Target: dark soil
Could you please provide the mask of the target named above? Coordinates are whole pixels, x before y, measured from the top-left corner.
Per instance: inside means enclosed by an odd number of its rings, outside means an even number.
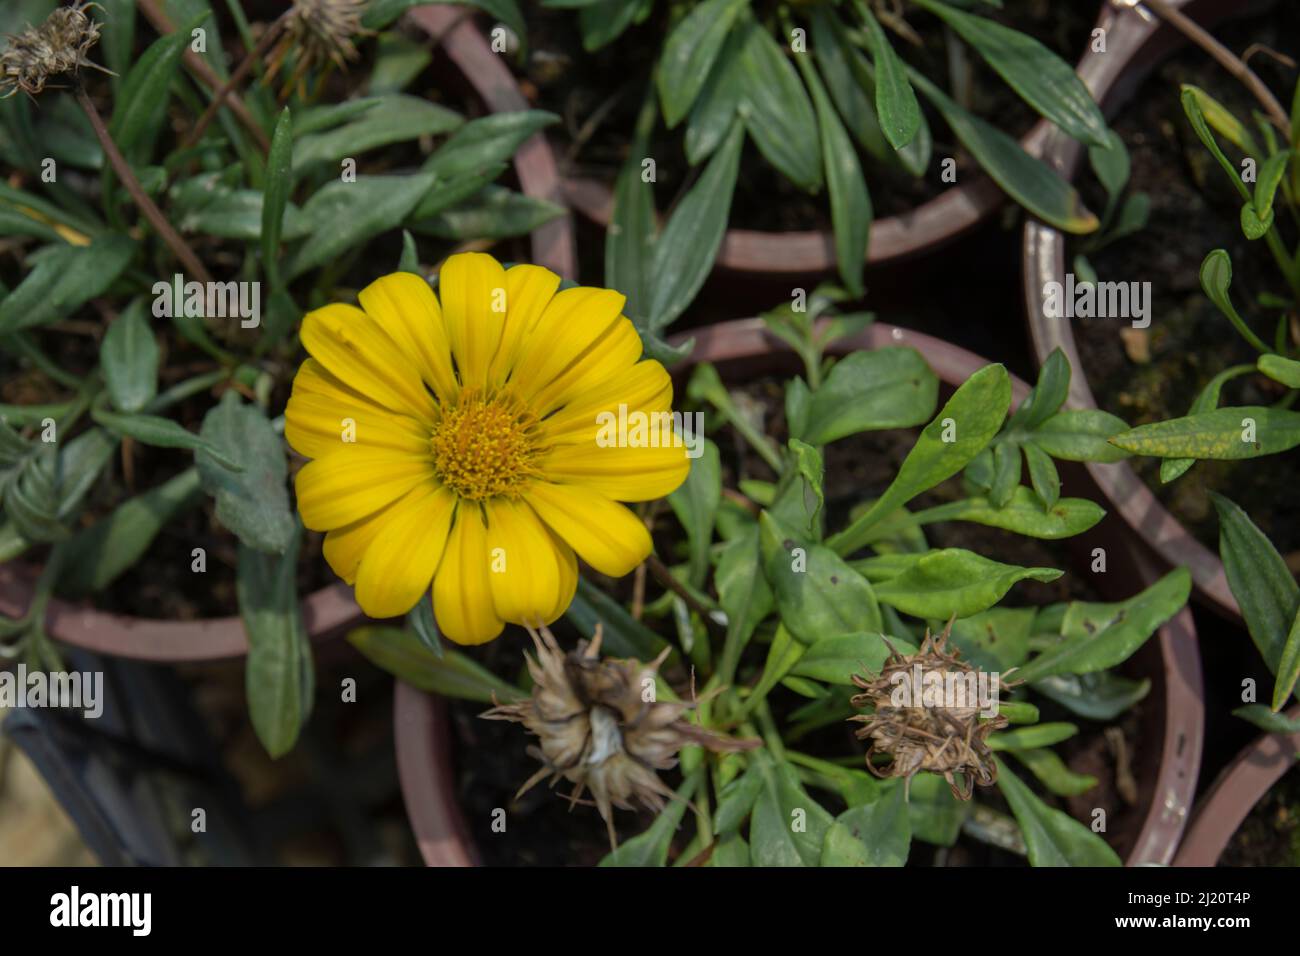
[[[1220,866],[1248,866],[1291,867],[1300,866],[1300,769],[1294,768],[1275,783],[1248,815],[1229,843],[1219,861]]]
[[[1154,71],[1113,125],[1128,146],[1133,164],[1131,188],[1149,194],[1153,207],[1148,228],[1089,257],[1102,280],[1152,282],[1152,323],[1148,331],[1149,361],[1136,361],[1126,353],[1115,319],[1075,320],[1074,329],[1084,369],[1100,406],[1136,425],[1184,415],[1205,384],[1217,373],[1235,364],[1253,364],[1256,354],[1203,294],[1197,277],[1202,260],[1213,248],[1226,248],[1233,262],[1232,298],[1259,336],[1270,342],[1277,312],[1266,313],[1254,304],[1261,293],[1285,294],[1285,285],[1263,241],[1249,244],[1240,231],[1238,194],[1190,128],[1178,99],[1179,83],[1196,83],[1241,116],[1250,116],[1256,101],[1199,50],[1183,52]],[[1205,545],[1218,551],[1218,521],[1207,492],[1221,491],[1244,508],[1284,555],[1300,550],[1300,501],[1294,493],[1296,456],[1294,452],[1241,462],[1201,462],[1173,484],[1161,485],[1158,459],[1135,457],[1131,463],[1160,499]],[[1284,2],[1270,14],[1227,25],[1215,33],[1234,52],[1258,42],[1293,57],[1300,53],[1300,7]],[[1225,386],[1221,405],[1270,405],[1280,400],[1286,390],[1262,375],[1246,375]],[[1260,54],[1250,63],[1275,90],[1291,90],[1296,74]],[[1285,243],[1294,244],[1297,230],[1279,214]],[[1085,196],[1096,209],[1105,201],[1085,184]],[[1225,143],[1230,158],[1239,159],[1234,148]]]

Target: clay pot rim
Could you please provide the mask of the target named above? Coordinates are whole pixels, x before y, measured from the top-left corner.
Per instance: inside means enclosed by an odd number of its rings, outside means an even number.
[[[142,618],[98,611],[91,607],[52,598],[47,610],[46,632],[63,643],[114,656],[171,663],[209,661],[245,656],[249,649],[241,617],[231,616],[190,621]],[[407,11],[407,19],[430,34],[443,48],[491,112],[524,110],[528,106],[510,71],[490,47],[463,6],[429,5]],[[301,603],[305,626],[312,641],[323,641],[339,635],[344,627],[365,617],[346,584],[339,582],[309,594]],[[557,166],[548,143],[539,133],[526,141],[513,160],[522,191],[529,195],[562,205]],[[572,218],[567,212],[531,233],[533,260],[568,278],[576,275],[576,247]],[[0,612],[20,617],[32,602],[34,575],[14,561],[0,565]]]
[[[1127,864],[1171,863],[1193,802],[1203,743],[1204,723],[1200,660],[1192,612],[1186,607],[1158,629],[1164,699],[1162,746],[1150,802]],[[473,866],[478,857],[457,801],[445,702],[398,679],[394,705],[395,746],[403,798],[416,840],[427,866]],[[919,350],[940,379],[950,385],[965,381],[971,372],[990,363],[973,353],[933,336],[878,322],[853,338],[836,343],[834,353],[889,346],[910,346]],[[790,352],[789,346],[769,335],[761,319],[753,318],[716,324],[686,333],[697,341],[690,361],[722,363]],[[1029,384],[1012,375],[1013,405],[1028,395]],[[1156,570],[1137,553],[1139,573],[1149,582],[1154,580]]]
[[[1272,787],[1296,762],[1296,755],[1300,750],[1300,732],[1289,734],[1265,733],[1244,748],[1220,773],[1199,804],[1174,862],[1175,866],[1214,866],[1247,816]],[[1300,703],[1286,711],[1286,716],[1293,720],[1300,718]]]
[[[1086,464],[1089,471],[1111,507],[1167,566],[1188,565],[1197,590],[1219,613],[1240,624],[1241,611],[1231,591],[1220,557],[1200,542],[1158,499],[1126,461],[1111,465]],[[1033,219],[1024,225],[1022,253],[1024,303],[1034,352],[1040,366],[1055,348],[1061,347],[1073,370],[1067,407],[1089,409],[1098,407],[1081,362],[1070,321],[1047,319],[1041,309],[1041,291],[1047,281],[1065,282],[1065,237],[1058,229]],[[1042,159],[1070,179],[1081,160],[1081,150],[1061,136],[1050,136]],[[1092,93],[1103,105],[1117,110],[1125,97],[1109,96],[1122,71],[1112,71],[1088,83]],[[1229,0],[1203,0],[1192,5],[1215,19],[1248,12]],[[1181,0],[1180,6],[1189,4],[1189,0]]]
[[[918,256],[939,249],[984,222],[1008,200],[1007,196],[982,169],[968,182],[950,188],[903,214],[872,220],[866,263],[873,266]],[[788,276],[835,273],[837,267],[833,232],[821,230],[778,232],[728,228],[715,261],[715,268],[730,273]],[[1088,51],[1076,62],[1076,72],[1082,79],[1086,71],[1110,69],[1102,64],[1118,49],[1125,55],[1113,59],[1126,61],[1142,46],[1153,27],[1129,8],[1119,9],[1109,0],[1102,0],[1100,13],[1093,29],[1106,29],[1109,54],[1098,58]],[[562,185],[567,204],[600,227],[608,228],[612,216],[613,192],[609,184],[599,179],[565,176]],[[1041,117],[1018,142],[1032,156],[1040,157],[1057,128]],[[1173,0],[1176,6],[1188,0]],[[1111,35],[1119,27],[1121,34]]]

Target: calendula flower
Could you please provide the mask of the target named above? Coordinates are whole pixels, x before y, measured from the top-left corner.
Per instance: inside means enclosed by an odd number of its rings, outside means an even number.
[[[437,625],[448,638],[462,644],[485,643],[498,635],[506,623],[539,624],[555,620],[570,604],[578,581],[575,555],[603,574],[621,577],[650,555],[651,541],[645,524],[621,502],[652,500],[672,492],[690,469],[683,447],[603,441],[598,417],[626,410],[661,414],[671,409],[672,383],[660,363],[641,360],[642,343],[630,321],[621,315],[625,297],[613,290],[580,287],[557,291],[561,279],[544,268],[521,264],[505,270],[492,256],[470,252],[449,258],[441,270],[438,297],[419,276],[401,272],[378,279],[359,294],[361,308],[335,303],[304,318],[301,339],[311,356],[298,372],[286,413],[286,439],[309,461],[296,476],[298,506],[307,528],[326,532],[324,555],[336,574],[355,586],[358,604],[373,617],[407,613],[431,587]]]
[[[655,677],[668,652],[652,662],[600,658],[601,631],[598,625],[594,639],[565,654],[548,628],[530,629],[537,658],[524,654],[533,683],[531,696],[521,701],[492,708],[481,717],[522,723],[540,742],[528,752],[544,764],[519,790],[519,796],[547,777],[568,780],[575,785],[569,799],[575,802],[589,789],[607,828],[612,848],[616,843],[611,808],[632,809],[634,800],[652,811],[661,811],[674,793],[659,777],[657,772],[675,767],[682,746],[697,744],[719,753],[755,749],[760,741],[734,739],[691,723],[686,718],[695,705],[692,701],[659,701],[655,692]]]
[[[853,683],[864,692],[850,699],[854,707],[873,707],[873,713],[849,718],[864,725],[855,735],[871,742],[866,755],[866,767],[880,777],[903,777],[909,787],[911,778],[921,771],[942,774],[956,798],[969,801],[975,784],[991,787],[997,780],[997,766],[986,740],[991,733],[1008,726],[1008,718],[996,712],[1000,686],[1013,686],[995,675],[979,671],[960,659],[959,651],[945,649],[952,627],[951,621],[939,637],[932,637],[928,630],[917,653],[905,656],[892,649],[879,675],[852,676]],[[870,758],[878,753],[892,758],[884,767],[877,767]]]
[[[9,46],[0,56],[0,89],[7,98],[20,90],[32,96],[41,93],[52,77],[65,74],[72,74],[84,66],[102,69],[85,56],[100,36],[100,25],[85,12],[94,5],[78,1],[69,6],[55,8],[43,23],[9,39]]]

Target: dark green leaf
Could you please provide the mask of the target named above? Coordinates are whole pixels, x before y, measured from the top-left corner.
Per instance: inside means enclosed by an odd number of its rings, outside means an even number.
[[[673,128],[686,116],[699,95],[730,32],[736,18],[747,5],[746,0],[706,0],[692,8],[673,28],[665,41],[656,75],[663,115],[669,128]]]
[[[520,689],[499,679],[464,653],[447,647],[441,657],[435,656],[416,635],[404,629],[374,625],[353,629],[346,638],[373,663],[418,689],[445,696],[488,704],[499,702],[506,703],[526,696]]]
[[[100,351],[101,368],[110,397],[115,407],[124,412],[138,412],[156,395],[159,357],[159,349],[151,328],[145,317],[143,300],[137,298],[110,325],[104,336]]]
[[[1061,811],[1048,807],[996,757],[998,770],[998,784],[1023,832],[1030,862],[1034,866],[1121,866],[1120,859],[1103,838]]]
[[[906,864],[911,838],[911,829],[905,788],[899,780],[880,788],[879,796],[872,802],[846,810],[827,828],[820,865],[826,867],[853,866],[902,866]]]
[[[816,190],[822,183],[822,159],[817,130],[817,121],[812,104],[798,74],[772,36],[752,16],[746,15],[737,28],[744,36],[740,72],[743,93],[740,113],[751,137],[761,153],[783,175],[798,187],[810,191]]]

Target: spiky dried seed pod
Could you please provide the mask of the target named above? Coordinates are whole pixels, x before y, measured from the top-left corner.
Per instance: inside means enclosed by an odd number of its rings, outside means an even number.
[[[40,26],[30,27],[19,35],[8,35],[10,45],[0,56],[0,90],[4,90],[3,99],[21,91],[33,97],[43,91],[51,77],[77,72],[83,65],[103,70],[85,56],[99,39],[101,26],[85,11],[99,4],[76,0],[71,6],[55,8]]]
[[[371,35],[362,27],[361,19],[367,5],[367,0],[294,0],[284,26],[292,48],[296,49],[298,60],[296,75],[302,75],[308,70],[329,61],[343,69],[347,62],[357,59],[359,54],[354,42],[354,37]]]
[[[943,775],[957,799],[970,800],[974,784],[988,787],[997,781],[997,767],[987,743],[988,735],[1010,723],[1002,714],[988,714],[997,707],[1000,686],[1010,686],[1003,675],[980,671],[962,660],[957,649],[945,650],[952,626],[951,620],[937,639],[927,629],[924,641],[915,655],[900,655],[893,647],[879,675],[852,676],[853,683],[864,692],[850,699],[855,707],[873,707],[873,713],[848,718],[864,725],[856,731],[857,738],[871,741],[866,756],[866,767],[879,777],[904,777],[909,788],[912,776],[924,771]],[[880,768],[870,759],[877,754],[890,756],[890,762]]]
[[[732,739],[689,723],[684,716],[696,705],[692,702],[656,700],[653,681],[668,651],[647,665],[636,660],[600,659],[601,630],[598,626],[592,642],[581,641],[576,650],[564,654],[550,631],[544,625],[538,630],[529,627],[537,658],[524,653],[534,686],[530,697],[515,703],[497,705],[480,716],[519,723],[538,738],[539,746],[529,747],[527,752],[545,765],[518,790],[517,798],[549,775],[553,787],[563,777],[575,785],[569,799],[575,804],[588,789],[607,827],[612,848],[617,845],[611,808],[632,809],[634,800],[656,813],[675,793],[658,778],[658,771],[674,768],[680,748],[693,743],[720,752],[754,749],[760,742]]]

